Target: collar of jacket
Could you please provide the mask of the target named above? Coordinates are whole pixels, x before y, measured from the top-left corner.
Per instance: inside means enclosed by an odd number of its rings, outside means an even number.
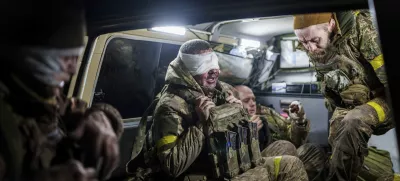
[[[341,39],[341,38],[346,36],[347,34],[351,32],[351,30],[355,27],[356,23],[356,17],[355,12],[351,11],[346,11],[344,12],[339,12],[333,13],[337,28],[334,35],[333,40],[332,42],[335,43]]]

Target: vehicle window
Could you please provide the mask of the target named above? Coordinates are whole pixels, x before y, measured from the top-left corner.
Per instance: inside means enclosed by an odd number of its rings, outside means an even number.
[[[155,90],[155,94],[159,93],[163,87],[165,83],[165,77],[168,66],[170,62],[174,60],[177,56],[179,51],[180,45],[171,44],[163,43],[162,45],[159,62],[158,69],[156,86]]]
[[[144,112],[154,98],[154,94],[157,71],[162,43],[121,38],[114,38],[109,41],[106,47],[101,66],[101,68],[93,98],[93,103],[97,103],[102,102],[110,104],[120,111],[123,118],[141,117]]]
[[[299,43],[297,40],[282,40],[280,43],[281,50],[281,54],[280,61],[281,61],[280,68],[302,68],[311,66],[309,59],[309,58],[306,53],[306,52],[296,49]]]

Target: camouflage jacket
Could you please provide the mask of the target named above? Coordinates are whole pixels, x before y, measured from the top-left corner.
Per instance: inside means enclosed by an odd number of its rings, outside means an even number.
[[[317,80],[321,82],[323,92],[327,100],[327,107],[331,112],[335,107],[350,108],[365,103],[371,100],[375,97],[384,97],[384,89],[387,85],[387,82],[383,58],[379,42],[378,34],[368,10],[361,10],[359,11],[351,11],[334,13],[334,17],[336,21],[337,28],[334,32],[332,43],[339,56],[338,61],[331,62],[322,66],[316,66],[317,76]],[[361,100],[355,99],[359,104],[350,105],[344,102],[343,96],[350,96],[353,100],[354,92],[358,93],[361,92],[366,95]],[[348,89],[352,85],[358,85],[354,89]],[[312,58],[309,60],[317,64]],[[329,90],[325,88],[330,86]],[[344,91],[349,90],[349,92]],[[343,95],[345,93],[348,95]]]
[[[170,63],[166,76],[166,86],[165,91],[161,96],[154,112],[154,123],[151,131],[157,152],[157,156],[162,170],[172,177],[179,177],[183,172],[188,173],[202,174],[208,175],[211,173],[207,173],[209,166],[206,150],[205,137],[202,130],[197,127],[198,117],[195,111],[194,104],[194,99],[200,95],[204,95],[202,89],[188,72],[182,63],[177,59]],[[233,87],[220,81],[217,84],[217,93],[213,100],[217,106],[226,103],[224,96],[220,96],[228,90],[234,91]]]
[[[67,136],[68,132],[76,129],[77,123],[74,121],[68,122],[62,111],[66,107],[67,99],[60,97],[54,97],[50,99],[44,99],[37,94],[15,76],[8,77],[0,81],[0,152],[0,180],[33,180],[34,176],[40,172],[50,168],[54,165],[64,163],[71,159],[79,159],[76,154],[79,154],[78,144]],[[82,101],[73,106],[86,109],[86,103]],[[122,125],[119,125],[121,133]],[[120,132],[116,134],[120,137]],[[76,119],[67,119],[71,121]],[[116,124],[110,123],[114,126]]]
[[[360,62],[365,69],[365,71],[368,75],[370,72],[373,76],[366,78],[372,82],[368,83],[371,89],[378,89],[382,84],[387,88],[387,81],[383,58],[377,29],[375,27],[369,10],[358,10],[360,11],[344,12],[335,14],[336,20],[339,26],[338,30],[333,42],[336,47],[338,47],[340,53],[345,55],[352,60]],[[380,82],[375,82],[377,77]]]
[[[292,142],[297,148],[305,143],[306,143],[310,129],[310,121],[307,119],[305,125],[299,125],[294,122],[290,120],[290,118],[286,119],[274,110],[270,108],[264,106],[258,105],[258,114],[262,120],[267,122],[269,128],[269,132],[272,137],[272,141],[282,140],[286,140]],[[267,145],[261,145],[260,149],[264,149]]]
[[[0,109],[1,113],[0,124],[0,136],[1,140],[0,153],[1,164],[0,169],[0,180],[22,180],[33,177],[34,172],[44,169],[49,168],[51,160],[54,156],[56,148],[56,143],[59,142],[64,135],[60,128],[58,129],[55,99],[49,100],[40,100],[35,98],[33,91],[29,90],[30,94],[20,86],[19,87],[17,81],[11,81],[9,77],[6,82],[0,81],[1,86],[0,93]],[[51,137],[46,137],[46,135],[54,135]]]

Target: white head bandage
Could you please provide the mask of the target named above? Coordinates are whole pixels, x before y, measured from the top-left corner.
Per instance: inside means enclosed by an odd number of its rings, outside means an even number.
[[[79,56],[83,52],[84,48],[82,47],[63,49],[56,49],[36,47],[24,47],[18,50],[18,56],[19,60],[20,68],[24,69],[28,72],[37,80],[41,82],[46,85],[64,87],[64,82],[60,80],[57,80],[55,75],[63,72],[62,57],[65,56]]]
[[[206,53],[202,54],[187,54],[179,52],[178,56],[182,61],[187,69],[188,69],[190,74],[194,76],[203,74],[213,69],[219,69],[218,60],[218,59],[217,55],[213,52]]]

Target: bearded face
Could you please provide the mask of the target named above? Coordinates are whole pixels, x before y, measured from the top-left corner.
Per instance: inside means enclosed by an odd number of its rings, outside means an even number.
[[[214,92],[215,87],[216,87],[219,76],[219,69],[213,69],[205,73],[200,75],[194,76],[194,78],[196,81],[202,88],[206,95],[212,96],[212,95]]]
[[[306,28],[301,29],[297,29],[296,28],[295,33],[298,38],[299,42],[303,45],[311,59],[314,61],[321,63],[327,63],[328,59],[332,54],[332,50],[333,52],[335,48],[331,42],[332,32],[333,28],[331,27],[329,23],[322,23],[324,24],[313,25]]]
[[[329,43],[326,48],[322,50],[323,51],[317,53],[313,53],[309,51],[307,53],[311,60],[316,63],[319,64],[324,65],[330,63],[337,54],[338,56],[337,49],[333,44]]]

